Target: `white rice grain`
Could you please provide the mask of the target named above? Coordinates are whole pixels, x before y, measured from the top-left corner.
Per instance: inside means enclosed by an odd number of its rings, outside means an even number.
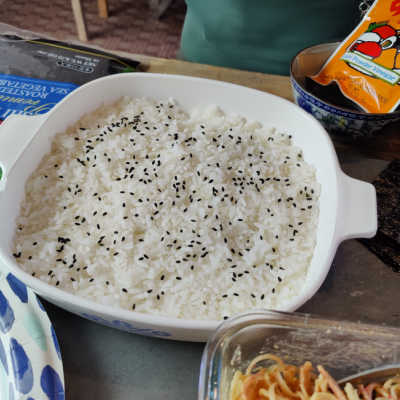
[[[161,102],[150,99],[123,98],[111,105],[106,105],[84,117],[65,132],[55,136],[50,153],[46,155],[26,184],[26,194],[17,223],[14,254],[22,268],[52,285],[103,304],[135,310],[139,312],[198,319],[219,319],[243,311],[256,308],[281,308],[301,291],[315,247],[319,192],[314,169],[303,160],[301,150],[292,144],[289,136],[238,115],[227,114],[215,106],[186,113],[172,100]]]

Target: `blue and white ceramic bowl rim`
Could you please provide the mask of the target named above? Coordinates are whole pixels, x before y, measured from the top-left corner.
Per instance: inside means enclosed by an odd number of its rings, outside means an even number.
[[[293,89],[302,97],[307,101],[333,114],[356,120],[376,121],[385,120],[395,120],[400,119],[400,111],[396,111],[391,113],[368,113],[360,111],[350,110],[340,106],[335,106],[320,99],[306,90],[297,80],[293,71],[295,62],[298,56],[303,52],[321,46],[321,44],[302,49],[296,54],[292,60],[290,68],[290,79]],[[332,43],[332,45],[338,44],[340,43]]]

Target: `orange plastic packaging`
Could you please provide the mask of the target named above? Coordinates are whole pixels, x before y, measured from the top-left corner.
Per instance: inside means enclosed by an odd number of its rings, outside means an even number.
[[[372,113],[386,113],[394,111],[400,102],[400,0],[376,0],[360,23],[331,56],[318,74],[311,78],[320,84],[325,85],[335,81],[343,94],[361,107],[364,111]]]

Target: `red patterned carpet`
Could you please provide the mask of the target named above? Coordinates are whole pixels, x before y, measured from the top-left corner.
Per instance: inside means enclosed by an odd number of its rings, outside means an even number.
[[[186,9],[184,0],[175,0],[160,19],[155,17],[148,4],[148,0],[108,0],[109,10],[109,18],[105,19],[98,16],[97,1],[93,0],[81,0],[86,20],[89,39],[88,43],[111,50],[118,50],[167,58],[176,58],[179,47],[180,36]],[[0,0],[0,22],[36,32],[46,34],[60,40],[78,40],[77,33],[70,0]]]

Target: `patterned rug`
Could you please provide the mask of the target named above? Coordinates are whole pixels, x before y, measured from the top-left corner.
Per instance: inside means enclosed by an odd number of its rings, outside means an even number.
[[[186,8],[184,0],[175,0],[161,17],[157,18],[149,6],[149,0],[108,0],[109,16],[106,20],[98,16],[97,1],[93,0],[81,0],[84,11],[89,39],[88,43],[111,50],[118,50],[167,58],[176,58]],[[50,35],[56,39],[65,41],[78,39],[75,22],[72,11],[71,2],[67,0],[0,0],[0,22],[39,33]]]

